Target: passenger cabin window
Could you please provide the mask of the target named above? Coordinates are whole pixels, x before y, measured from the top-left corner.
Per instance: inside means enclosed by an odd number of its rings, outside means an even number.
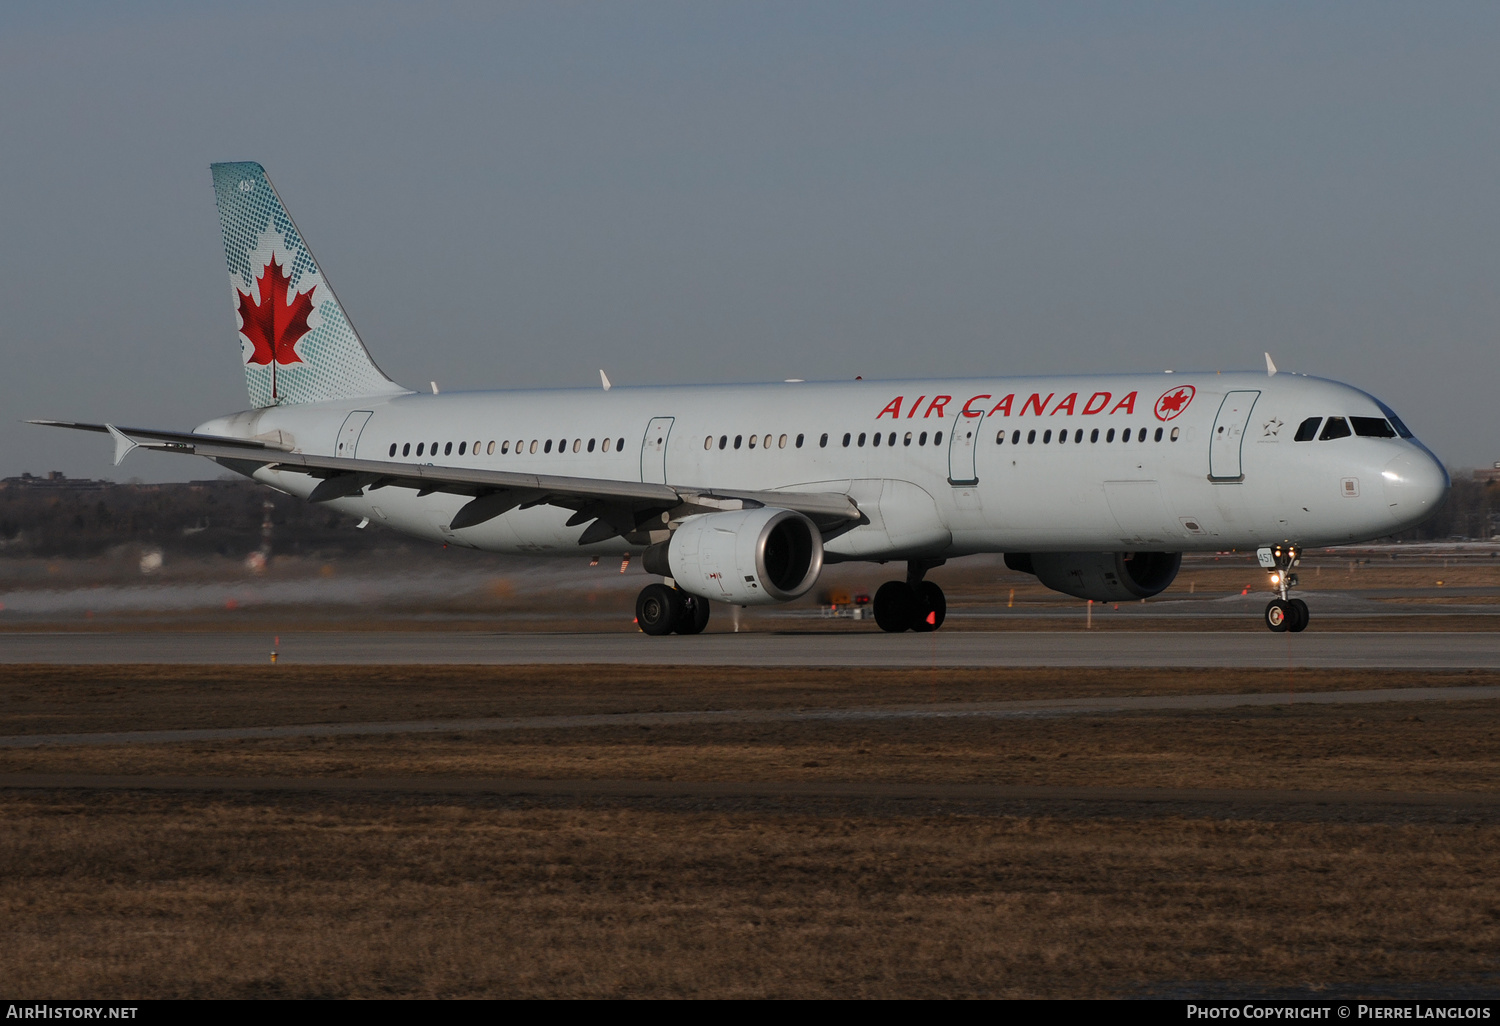
[[[924,431],[920,433],[918,441],[919,446],[924,446],[927,444],[928,436],[927,432]]]
[[[842,440],[842,447],[849,447],[852,437],[851,433],[844,433]]]
[[[1330,417],[1326,423],[1319,437],[1320,440],[1330,440],[1350,436],[1352,433],[1346,420],[1341,417]]]
[[[829,437],[827,433],[823,433],[821,436],[819,445],[822,447],[827,447]]]
[[[733,445],[736,450],[741,449],[743,441],[743,436],[737,435],[734,439]]]
[[[799,449],[803,447],[804,443],[804,434],[799,433],[796,438],[795,443],[795,447]]]
[[[1095,428],[1091,430],[1090,439],[1090,443],[1097,443],[1100,435],[1099,429]]]
[[[940,445],[942,441],[943,436],[943,432],[939,431],[934,434],[933,441],[933,445]]]
[[[459,446],[458,455],[465,455],[466,447],[467,442],[460,442]]]
[[[1391,438],[1396,437],[1396,432],[1385,419],[1372,417],[1349,417],[1355,435],[1363,437]]]
[[[587,451],[591,453],[595,451],[596,443],[595,439],[592,438],[588,440]]]
[[[418,443],[417,448],[416,454],[418,457],[422,456],[424,451],[425,443]]]
[[[389,456],[394,457],[396,453],[397,447],[396,443],[391,443],[389,451]]]

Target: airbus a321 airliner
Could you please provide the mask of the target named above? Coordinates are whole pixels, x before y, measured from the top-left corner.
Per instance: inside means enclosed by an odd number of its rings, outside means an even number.
[[[1277,590],[1264,615],[1271,631],[1302,631],[1309,621],[1307,603],[1289,596],[1301,547],[1353,542],[1391,534],[1428,517],[1450,486],[1445,468],[1385,403],[1350,385],[1277,371],[1268,356],[1266,373],[993,378],[626,388],[601,389],[423,393],[394,384],[373,362],[260,164],[215,163],[212,173],[251,408],[207,421],[190,432],[43,421],[112,435],[117,463],[136,447],[201,455],[275,489],[433,541],[498,552],[555,557],[639,553],[648,572],[665,579],[641,590],[636,621],[646,634],[698,634],[707,624],[712,603],[769,604],[794,600],[812,588],[826,562],[905,561],[906,576],[878,588],[874,616],[885,631],[935,631],[945,620],[945,596],[924,573],[952,558],[991,551],[1054,590],[1085,599],[1116,601],[1156,596],[1172,583],[1185,551],[1256,550]]]

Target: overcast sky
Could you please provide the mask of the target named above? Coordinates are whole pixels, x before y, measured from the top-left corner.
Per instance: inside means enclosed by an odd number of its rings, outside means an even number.
[[[377,361],[399,382],[448,388],[594,386],[601,366],[620,384],[835,378],[1260,368],[1267,349],[1281,368],[1347,380],[1384,398],[1453,467],[1500,460],[1496,410],[1500,392],[1500,3],[768,3],[62,3],[0,4],[0,400],[0,476],[60,469],[71,475],[166,480],[216,475],[207,461],[138,453],[116,470],[104,439],[19,425],[34,416],[183,428],[247,405],[208,163],[249,158],[264,163]]]

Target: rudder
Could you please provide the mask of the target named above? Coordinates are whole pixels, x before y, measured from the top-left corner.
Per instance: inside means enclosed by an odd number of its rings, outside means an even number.
[[[252,161],[211,165],[249,398],[255,408],[408,392],[389,379],[373,361],[325,279],[261,165]]]

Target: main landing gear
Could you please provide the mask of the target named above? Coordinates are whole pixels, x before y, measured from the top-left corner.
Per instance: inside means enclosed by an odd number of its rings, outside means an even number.
[[[873,602],[875,619],[879,627],[886,632],[899,633],[909,630],[921,633],[934,631],[941,627],[946,615],[946,599],[940,587],[933,582],[922,580],[927,570],[943,564],[944,560],[910,560],[908,564],[907,580],[886,582],[876,592]]]
[[[659,636],[671,633],[690,635],[702,633],[708,622],[710,614],[709,601],[661,583],[655,583],[645,587],[639,594],[636,603],[636,621],[641,630],[648,635]]]
[[[1307,605],[1302,599],[1288,598],[1289,591],[1298,585],[1298,575],[1292,571],[1300,562],[1300,549],[1294,545],[1286,544],[1260,548],[1257,553],[1260,565],[1272,571],[1272,584],[1279,590],[1279,597],[1268,603],[1264,615],[1267,627],[1273,632],[1302,632],[1308,625],[1311,616]]]

